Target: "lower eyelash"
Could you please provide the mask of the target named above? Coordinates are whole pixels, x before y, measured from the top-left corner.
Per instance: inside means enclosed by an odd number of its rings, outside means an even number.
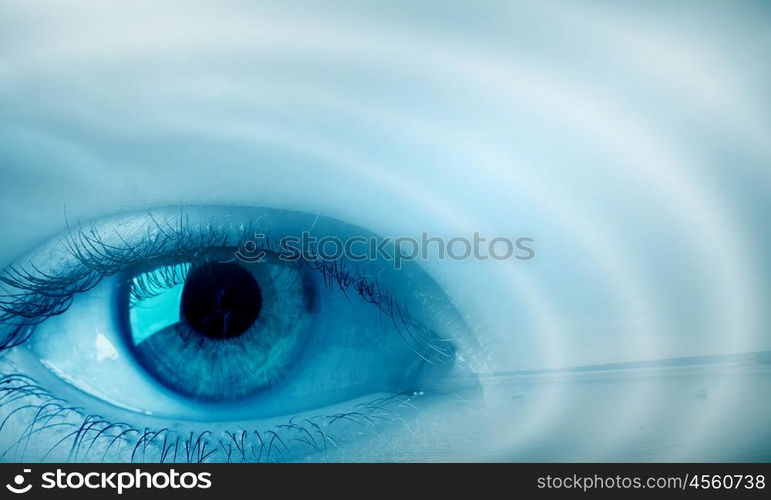
[[[0,374],[0,412],[7,413],[0,422],[0,436],[7,427],[14,424],[14,418],[23,418],[32,414],[16,441],[0,451],[0,460],[30,460],[25,455],[32,441],[52,438],[55,442],[43,455],[33,459],[41,461],[62,456],[55,454],[67,450],[63,462],[98,462],[111,461],[175,463],[296,461],[300,460],[325,461],[328,450],[338,447],[338,438],[331,435],[329,430],[349,424],[377,434],[376,426],[386,423],[403,422],[403,418],[395,409],[414,408],[413,403],[418,396],[415,392],[395,394],[358,404],[349,412],[309,417],[292,417],[285,423],[263,431],[251,430],[224,431],[216,435],[210,431],[182,433],[166,428],[155,430],[137,428],[127,423],[112,423],[100,416],[86,413],[82,409],[68,405],[37,384],[35,380],[23,374]]]

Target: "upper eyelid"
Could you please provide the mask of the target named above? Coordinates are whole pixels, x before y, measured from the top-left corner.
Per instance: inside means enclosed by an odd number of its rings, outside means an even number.
[[[35,326],[48,318],[65,312],[76,295],[91,290],[104,279],[145,261],[160,258],[182,258],[204,248],[232,246],[233,236],[208,225],[193,228],[189,218],[184,211],[171,217],[160,218],[148,213],[147,236],[134,243],[129,242],[115,227],[112,231],[113,240],[108,241],[103,229],[95,225],[73,228],[53,242],[68,254],[69,259],[62,259],[62,273],[42,269],[33,262],[10,266],[0,273],[0,351],[23,343],[32,333]],[[413,318],[408,309],[389,292],[381,287],[378,281],[360,272],[347,269],[343,261],[324,261],[305,258],[303,262],[311,269],[322,274],[324,282],[329,289],[336,288],[345,293],[353,291],[393,320],[394,324],[403,336],[414,345],[416,353],[430,363],[445,362],[454,355],[450,343],[442,341],[429,327]],[[268,235],[262,249],[278,253],[279,249]],[[241,229],[241,242],[255,233],[249,225]]]

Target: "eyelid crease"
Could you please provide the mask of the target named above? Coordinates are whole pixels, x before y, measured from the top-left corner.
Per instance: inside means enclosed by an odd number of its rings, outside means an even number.
[[[108,243],[95,225],[73,229],[67,224],[68,232],[59,239],[74,263],[61,273],[56,274],[44,271],[31,262],[25,265],[11,265],[0,274],[0,351],[22,344],[34,333],[34,327],[49,318],[66,312],[76,295],[91,290],[103,280],[133,266],[161,258],[183,260],[206,249],[228,247],[229,236],[208,225],[192,230],[188,216],[184,213],[179,217],[159,219],[148,213],[151,223],[147,228],[147,237],[132,245],[115,228],[113,232],[120,244]],[[380,286],[377,280],[347,269],[344,262],[337,260],[329,261],[304,250],[300,259],[308,268],[321,274],[325,285],[329,291],[337,289],[347,296],[349,292],[354,292],[392,320],[394,327],[411,346],[414,352],[425,361],[434,365],[443,365],[454,361],[455,350],[451,341],[439,337],[426,325],[413,319],[406,307]],[[259,249],[284,256],[286,251],[265,237]],[[256,231],[246,227],[241,230],[242,241],[246,241]]]

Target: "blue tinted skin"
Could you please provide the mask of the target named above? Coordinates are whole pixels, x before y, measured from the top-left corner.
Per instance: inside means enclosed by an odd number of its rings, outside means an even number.
[[[75,229],[43,246],[5,272],[10,291],[26,291],[25,299],[5,303],[5,309],[22,310],[32,305],[48,304],[47,312],[40,311],[31,339],[20,315],[4,324],[5,339],[31,348],[12,351],[7,359],[56,394],[68,394],[67,400],[92,412],[66,410],[48,394],[20,400],[8,426],[39,428],[33,448],[52,458],[78,448],[78,461],[103,456],[122,461],[142,448],[143,460],[163,461],[199,439],[213,450],[207,461],[233,460],[220,451],[239,442],[239,460],[321,460],[328,456],[324,446],[359,443],[359,425],[383,427],[403,426],[405,410],[442,395],[467,393],[474,385],[471,364],[458,358],[454,338],[473,346],[473,335],[437,284],[412,262],[397,270],[391,261],[313,260],[310,253],[300,261],[281,259],[275,246],[260,247],[266,254],[260,262],[246,263],[236,258],[240,240],[259,231],[270,242],[306,231],[313,236],[335,235],[343,239],[370,235],[367,231],[330,218],[290,211],[239,207],[179,207],[108,217]],[[212,339],[197,332],[182,314],[180,285],[187,286],[196,266],[220,261],[248,271],[261,286],[261,313],[245,333],[231,339]],[[32,289],[33,279],[20,277],[27,269],[46,282],[37,292]],[[295,444],[277,450],[264,441],[264,435]],[[138,425],[147,425],[155,437],[149,445]],[[71,439],[68,434],[86,422],[90,430]],[[63,425],[49,426],[49,406]],[[115,437],[128,435],[133,438],[115,444]],[[392,243],[383,247],[392,254]],[[124,228],[118,236],[112,228]],[[57,313],[41,322],[44,315]]]
[[[0,3],[0,268],[24,260],[71,225],[117,213],[106,233],[129,236],[134,226],[120,217],[173,205],[271,207],[330,217],[384,236],[533,236],[536,256],[531,262],[435,259],[419,263],[471,332],[449,339],[482,390],[465,394],[452,374],[437,374],[451,395],[419,395],[409,402],[388,397],[420,379],[397,369],[404,362],[396,343],[384,353],[355,332],[385,333],[376,313],[336,292],[321,297],[314,331],[339,332],[314,348],[317,372],[289,371],[296,383],[256,394],[249,404],[210,404],[179,397],[132,360],[130,345],[116,340],[118,275],[79,295],[67,312],[43,323],[28,343],[3,353],[3,373],[23,373],[64,402],[105,418],[89,420],[97,429],[119,421],[131,429],[187,431],[225,439],[175,460],[238,460],[243,430],[259,460],[510,460],[768,460],[771,440],[768,357],[703,359],[697,356],[771,350],[768,304],[771,300],[769,163],[768,80],[768,2],[623,3],[588,2],[283,2],[269,7],[230,3],[214,9],[189,4],[74,2],[65,17],[53,2],[8,0]],[[4,460],[41,460],[52,446],[40,423],[21,419],[0,428]],[[44,458],[150,460],[170,457],[85,442],[71,458],[60,447]],[[393,274],[389,287],[398,295],[417,295],[422,286]],[[409,305],[423,323],[457,324],[433,317],[437,308]],[[272,433],[284,430],[308,449],[286,450]],[[82,422],[82,417],[51,407],[50,422]],[[389,373],[387,383],[374,376],[356,387],[354,373]],[[0,416],[6,417],[15,391],[0,393]],[[575,366],[595,367],[557,374],[541,371]],[[274,232],[294,230],[275,221]],[[651,365],[627,365],[640,360],[659,360]],[[53,267],[55,257],[38,256]]]

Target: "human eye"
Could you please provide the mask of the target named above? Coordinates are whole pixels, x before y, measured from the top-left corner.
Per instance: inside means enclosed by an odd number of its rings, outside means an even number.
[[[0,443],[4,459],[20,460],[186,462],[364,460],[367,440],[410,432],[410,419],[455,395],[474,393],[473,336],[456,307],[435,280],[412,261],[396,268],[388,259],[327,255],[313,243],[316,237],[383,241],[368,231],[329,217],[280,209],[195,206],[116,215],[76,226],[9,266],[0,276],[0,371]]]

